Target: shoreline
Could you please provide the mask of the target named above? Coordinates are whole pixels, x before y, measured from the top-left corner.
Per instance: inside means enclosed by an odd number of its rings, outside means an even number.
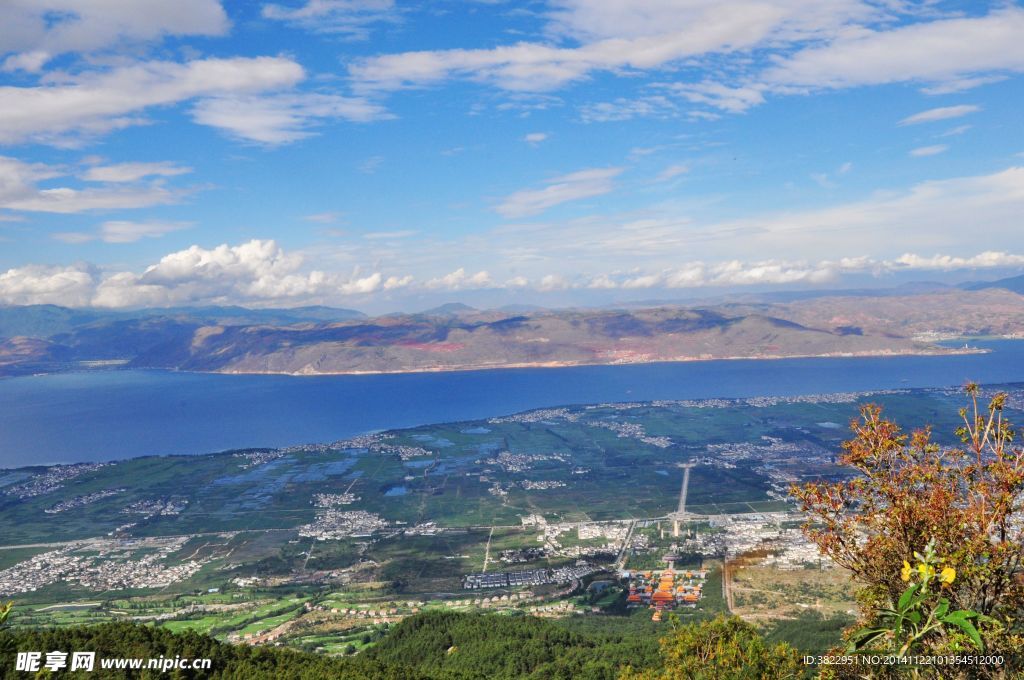
[[[487,417],[461,420],[439,421],[389,428],[369,430],[333,441],[311,441],[272,446],[242,446],[192,453],[151,453],[99,461],[53,461],[7,467],[0,463],[0,476],[38,468],[47,469],[66,466],[89,465],[108,466],[141,459],[187,458],[209,456],[230,456],[249,451],[277,451],[286,452],[290,449],[305,449],[332,445],[361,436],[379,433],[383,434],[426,426],[468,423],[486,421]],[[862,396],[892,393],[942,391],[952,386],[907,386],[903,387],[858,390],[849,392],[839,391],[807,394],[837,395],[850,394]],[[568,409],[585,407],[592,404],[582,402],[548,406],[531,407],[520,411],[508,412],[488,417],[508,417],[542,409]],[[753,399],[765,398],[770,395],[749,397],[707,397],[695,399],[709,401],[743,402]],[[593,402],[617,405],[633,403],[652,404],[658,401],[686,401],[682,400],[666,400],[646,399],[639,401]],[[1012,381],[995,383],[984,383],[983,386],[1005,386],[1024,385],[1024,382]],[[790,398],[784,396],[775,398]]]
[[[305,371],[239,370],[212,370],[208,371],[152,367],[139,367],[130,370],[164,370],[175,372],[211,375],[273,375],[303,378],[308,377],[423,374],[526,369],[548,369],[614,366],[627,366],[724,361],[774,361],[791,359],[880,358],[895,358],[917,356],[954,356],[988,354],[993,350],[982,348],[937,348],[933,350],[884,350],[857,352],[838,352],[822,354],[765,355],[712,357],[688,356],[631,361],[592,362],[576,361],[524,362],[502,364],[411,368],[395,370]]]
[[[832,352],[821,354],[777,354],[720,356],[682,356],[639,360],[518,362],[514,363],[408,368],[394,370],[294,371],[217,369],[213,370],[202,370],[155,366],[127,366],[127,360],[117,360],[100,362],[82,361],[72,368],[0,375],[0,380],[68,374],[102,372],[123,370],[156,371],[202,375],[215,375],[234,376],[257,375],[296,377],[362,376],[453,373],[482,371],[529,369],[546,369],[688,363],[723,361],[775,361],[791,359],[876,358],[894,358],[918,356],[960,356],[992,353],[990,349],[971,347],[946,348],[937,345],[931,349],[912,349],[904,350],[884,349],[855,352]]]

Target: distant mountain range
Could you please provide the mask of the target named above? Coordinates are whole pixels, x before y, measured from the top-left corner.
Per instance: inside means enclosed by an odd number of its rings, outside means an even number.
[[[1009,290],[1024,295],[1024,275],[1012,277],[989,282],[980,282],[970,284],[964,287],[969,290],[981,290],[995,288],[999,288]]]
[[[323,307],[254,310],[238,307],[203,307],[125,311],[77,310],[48,305],[0,308],[0,375],[58,371],[100,365],[212,372],[312,374],[432,371],[509,367],[605,364],[733,358],[944,352],[928,341],[941,337],[1024,334],[1024,296],[1009,289],[1018,279],[1007,279],[1004,286],[966,290],[921,286],[902,295],[837,295],[772,302],[736,302],[694,307],[665,305],[647,308],[544,310],[480,310],[456,303],[416,313],[371,318],[352,310]]]

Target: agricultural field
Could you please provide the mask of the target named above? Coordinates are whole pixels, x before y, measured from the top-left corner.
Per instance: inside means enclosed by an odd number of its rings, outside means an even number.
[[[709,569],[704,600],[686,616],[730,609],[753,620],[797,617],[809,611],[827,617],[851,610],[840,570],[818,568],[799,535],[800,518],[786,498],[790,483],[850,474],[835,463],[847,426],[862,403],[875,402],[910,428],[910,413],[930,418],[938,442],[951,445],[962,395],[950,390],[903,390],[872,394],[842,394],[787,398],[587,405],[541,410],[477,421],[432,425],[367,435],[328,444],[135,459],[100,465],[23,468],[0,475],[0,597],[17,602],[11,625],[62,625],[128,618],[178,630],[195,630],[235,642],[277,643],[347,655],[374,643],[388,626],[417,611],[489,609],[557,618],[585,615],[622,622],[650,614],[627,610],[618,570],[659,570],[668,554],[676,555],[678,568]],[[529,572],[545,576],[489,589],[467,590],[467,575]],[[684,516],[677,536],[671,514],[679,510],[684,463],[691,465]],[[1023,388],[1010,385],[1009,416],[1020,420]],[[752,551],[772,556],[772,564],[734,562]],[[599,594],[586,590],[594,579],[613,582]]]

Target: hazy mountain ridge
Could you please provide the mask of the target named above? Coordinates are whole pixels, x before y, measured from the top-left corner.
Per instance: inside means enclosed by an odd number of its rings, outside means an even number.
[[[60,370],[84,361],[119,361],[129,366],[210,372],[311,374],[458,370],[479,368],[603,364],[752,357],[817,356],[836,354],[874,354],[942,351],[914,336],[935,335],[1010,335],[1024,333],[1024,297],[1001,288],[973,291],[928,289],[917,295],[869,297],[820,297],[777,303],[736,303],[694,308],[681,306],[593,310],[483,311],[453,304],[422,313],[368,318],[350,310],[312,307],[289,310],[248,310],[241,308],[210,308],[108,312],[44,306],[0,309],[0,330],[10,334],[0,338],[0,372],[7,374]]]
[[[981,290],[997,288],[1008,290],[1024,295],[1024,275],[1021,275],[993,281],[974,283],[967,286],[967,290]]]

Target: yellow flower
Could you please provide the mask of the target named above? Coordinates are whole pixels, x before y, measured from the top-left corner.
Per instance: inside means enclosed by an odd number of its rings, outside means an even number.
[[[920,563],[917,565],[917,569],[922,579],[925,580],[929,579],[933,576],[935,572],[934,567],[925,563]]]
[[[910,580],[910,577],[912,572],[912,568],[908,561],[904,560],[903,563],[903,567],[901,571],[901,579],[906,582]]]
[[[939,577],[940,582],[947,586],[953,583],[956,577],[956,570],[951,567],[945,567],[941,570],[940,579]]]

